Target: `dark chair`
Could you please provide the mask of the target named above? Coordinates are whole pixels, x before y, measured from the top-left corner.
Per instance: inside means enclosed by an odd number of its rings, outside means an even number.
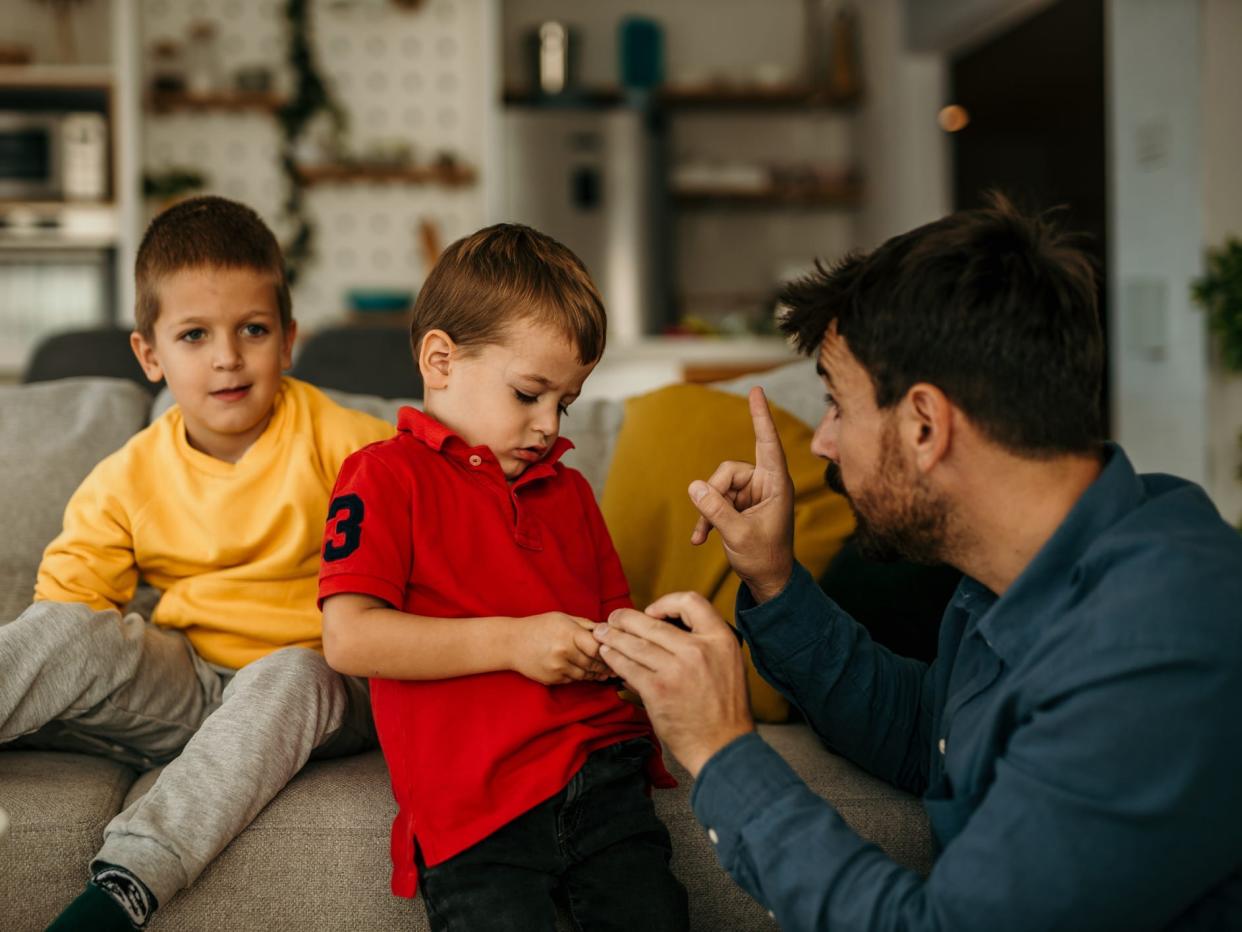
[[[295,359],[290,375],[321,387],[357,394],[369,394],[385,398],[418,399],[423,398],[423,383],[410,351],[407,332],[402,328],[379,326],[343,326],[323,329],[314,333],[301,348]]]
[[[112,377],[132,380],[154,395],[163,383],[151,383],[144,374],[130,346],[130,331],[119,327],[103,327],[90,329],[59,332],[46,337],[34,349],[21,380],[24,384],[76,377]]]
[[[854,618],[867,628],[873,640],[900,655],[929,662],[935,658],[941,617],[961,578],[961,573],[946,566],[926,566],[905,562],[881,563],[865,559],[851,536],[819,580],[821,588]]]

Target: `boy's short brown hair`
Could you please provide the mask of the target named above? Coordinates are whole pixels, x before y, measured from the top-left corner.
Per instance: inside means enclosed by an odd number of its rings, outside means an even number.
[[[291,301],[282,253],[274,235],[255,211],[240,203],[216,196],[199,196],[182,201],[156,216],[147,228],[139,248],[135,264],[136,301],[135,328],[149,343],[154,340],[154,327],[160,311],[159,284],[168,276],[185,269],[200,268],[246,268],[272,275],[282,331],[287,332],[292,320]]]
[[[576,347],[581,364],[593,363],[603,355],[606,339],[606,315],[602,299],[582,262],[570,249],[552,238],[524,225],[504,223],[488,227],[448,245],[424,283],[415,305],[410,332],[412,353],[417,361],[423,338],[430,330],[443,329],[465,351],[500,341],[511,323],[523,319],[550,324],[562,330]]]

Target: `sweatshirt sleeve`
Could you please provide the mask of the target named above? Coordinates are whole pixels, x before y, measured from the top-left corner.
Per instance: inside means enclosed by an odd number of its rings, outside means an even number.
[[[62,532],[46,547],[38,572],[34,599],[87,604],[97,610],[121,608],[133,598],[138,580],[132,529],[132,516],[123,499],[123,491],[127,486],[122,451],[99,463],[74,493],[66,507]]]

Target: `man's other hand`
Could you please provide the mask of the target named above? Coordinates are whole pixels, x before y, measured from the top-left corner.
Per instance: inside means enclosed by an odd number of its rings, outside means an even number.
[[[754,730],[748,702],[743,656],[731,628],[704,598],[695,593],[683,592],[665,595],[648,607],[645,614],[631,609],[618,609],[594,633],[601,644],[600,657],[640,696],[660,740],[695,778],[709,758],[736,738]],[[663,619],[679,617],[690,631],[683,631]]]

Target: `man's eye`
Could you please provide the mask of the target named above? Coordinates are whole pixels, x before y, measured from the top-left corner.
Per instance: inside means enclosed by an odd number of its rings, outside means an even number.
[[[179,339],[184,341],[193,343],[201,341],[205,337],[206,333],[202,328],[194,328],[182,334]]]
[[[561,417],[568,417],[568,405],[560,404],[558,407],[558,411]]]
[[[266,334],[269,332],[267,327],[261,324],[255,323],[244,325],[243,332],[249,336],[261,336]]]
[[[537,402],[538,398],[537,396],[527,394],[515,389],[514,392],[515,396],[519,402],[525,405],[532,405]]]

